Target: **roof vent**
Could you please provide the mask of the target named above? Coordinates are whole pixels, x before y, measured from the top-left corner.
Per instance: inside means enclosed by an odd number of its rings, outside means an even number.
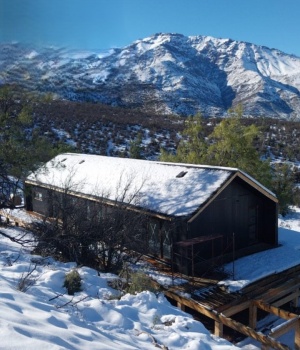
[[[180,173],[176,175],[176,178],[180,178],[184,177],[187,173],[187,171],[181,171]]]
[[[85,162],[85,160],[82,160],[78,163],[81,164]]]

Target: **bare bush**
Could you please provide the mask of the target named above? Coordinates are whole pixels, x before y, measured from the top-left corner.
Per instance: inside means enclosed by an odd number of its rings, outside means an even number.
[[[145,238],[145,231],[147,224],[147,217],[143,214],[129,209],[139,198],[138,191],[129,191],[129,184],[119,191],[114,201],[106,201],[107,196],[94,196],[94,200],[90,200],[73,195],[74,187],[66,186],[63,191],[51,191],[51,209],[48,217],[42,222],[36,222],[31,225],[31,229],[37,238],[38,243],[36,253],[44,255],[54,255],[55,257],[97,268],[106,271],[119,271],[125,261],[137,262],[143,253],[147,253],[147,242]]]
[[[23,272],[19,280],[18,281],[16,288],[20,291],[25,293],[26,292],[27,292],[29,288],[35,284],[38,277],[33,274],[36,270],[37,268],[37,264],[30,264],[27,272]]]

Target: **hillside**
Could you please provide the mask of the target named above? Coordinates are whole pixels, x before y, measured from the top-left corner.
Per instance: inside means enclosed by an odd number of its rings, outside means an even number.
[[[57,350],[69,349],[110,350],[120,349],[125,350],[153,350],[157,349],[172,350],[182,349],[199,350],[204,348],[208,350],[223,350],[238,349],[226,340],[213,337],[203,324],[193,319],[192,316],[171,305],[162,294],[157,294],[147,291],[135,294],[126,294],[121,297],[120,292],[110,287],[111,283],[119,277],[111,273],[104,273],[84,266],[78,267],[73,262],[65,263],[57,261],[50,257],[44,258],[40,256],[30,254],[31,248],[22,246],[7,239],[1,233],[16,237],[25,234],[20,228],[1,228],[0,236],[0,299],[1,313],[0,317],[1,327],[1,349],[28,350],[34,349]],[[69,296],[63,286],[65,274],[77,268],[82,279],[82,291]]]
[[[300,58],[277,50],[248,43],[202,36],[187,37],[179,34],[158,34],[139,40],[124,48],[111,49],[105,52],[79,52],[58,48],[41,48],[25,47],[19,44],[0,44],[0,83],[18,83],[32,90],[43,92],[50,92],[62,98],[71,100],[100,102],[108,105],[132,108],[154,113],[185,115],[195,114],[200,111],[204,116],[223,116],[230,107],[242,102],[246,115],[298,119],[300,115]]]
[[[130,152],[130,143],[141,136],[140,144],[142,157],[148,159],[158,159],[162,147],[173,152],[181,138],[181,133],[184,127],[184,120],[178,117],[148,113],[128,108],[113,107],[98,103],[93,103],[69,101],[54,101],[47,103],[37,104],[34,108],[34,126],[39,128],[40,134],[48,137],[50,141],[59,140],[73,145],[79,153],[86,153],[128,157]],[[300,124],[296,121],[279,120],[271,118],[245,118],[242,122],[246,124],[253,123],[259,126],[261,131],[261,136],[256,145],[262,155],[272,155],[294,161],[300,161]],[[219,122],[220,118],[203,119],[204,135],[208,136],[212,131],[215,125]]]

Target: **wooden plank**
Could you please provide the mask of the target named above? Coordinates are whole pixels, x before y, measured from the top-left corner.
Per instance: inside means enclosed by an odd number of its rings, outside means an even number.
[[[270,331],[269,336],[274,337],[272,338],[277,338],[283,335],[291,330],[297,328],[295,327],[299,327],[299,316],[298,316],[283,323],[276,327]]]
[[[198,312],[239,332],[256,340],[263,344],[279,350],[289,350],[289,347],[264,334],[256,332],[255,330],[223,315],[218,313],[214,310],[209,309],[196,302],[192,299],[187,299],[167,290],[163,292],[166,296],[189,307]]]
[[[298,301],[298,295],[299,295],[298,291],[295,292],[277,301],[272,303],[273,306],[278,307],[279,307],[291,301],[293,301],[295,303],[296,298]]]
[[[250,284],[244,288],[242,289],[242,293],[245,295],[251,296],[252,292],[255,295],[262,294],[260,289],[265,289],[267,292],[271,287],[272,289],[274,283],[274,286],[282,284],[291,279],[299,276],[300,270],[300,265],[298,265],[291,268],[276,274],[274,274],[270,276],[265,277],[257,281]]]
[[[253,304],[257,306],[259,308],[267,312],[275,315],[281,318],[288,320],[298,317],[298,315],[284,310],[271,305],[265,303],[261,300],[252,300]]]
[[[277,299],[278,299],[285,296],[286,295],[299,289],[300,285],[300,278],[297,278],[285,283],[284,284],[284,285],[279,286],[276,288],[271,289],[267,292],[260,295],[259,299],[262,299],[269,303],[271,303]]]
[[[250,293],[256,290],[257,286],[271,283],[273,281],[279,281],[283,278],[285,278],[289,279],[298,276],[300,271],[300,265],[297,265],[292,267],[281,272],[276,273],[262,278],[259,280],[253,282],[242,289],[242,292],[246,293]]]
[[[274,279],[274,280],[262,282],[258,283],[255,289],[249,293],[248,292],[243,295],[248,295],[248,298],[253,299],[264,299],[270,301],[275,300],[271,298],[275,298],[278,294],[280,297],[280,293],[285,293],[285,289],[291,288],[294,287],[296,288],[296,284],[300,283],[299,279],[295,279],[295,276],[291,275],[293,276],[283,276],[275,278]]]

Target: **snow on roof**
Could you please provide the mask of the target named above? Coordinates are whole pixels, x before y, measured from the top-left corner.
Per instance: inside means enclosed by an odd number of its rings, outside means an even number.
[[[181,216],[191,215],[217,190],[225,183],[232,173],[238,169],[201,166],[187,164],[165,163],[154,161],[81,154],[65,153],[56,157],[35,173],[30,175],[27,180],[36,183],[62,188],[88,195],[100,196],[110,200],[114,200],[143,207],[150,210],[166,215]]]

